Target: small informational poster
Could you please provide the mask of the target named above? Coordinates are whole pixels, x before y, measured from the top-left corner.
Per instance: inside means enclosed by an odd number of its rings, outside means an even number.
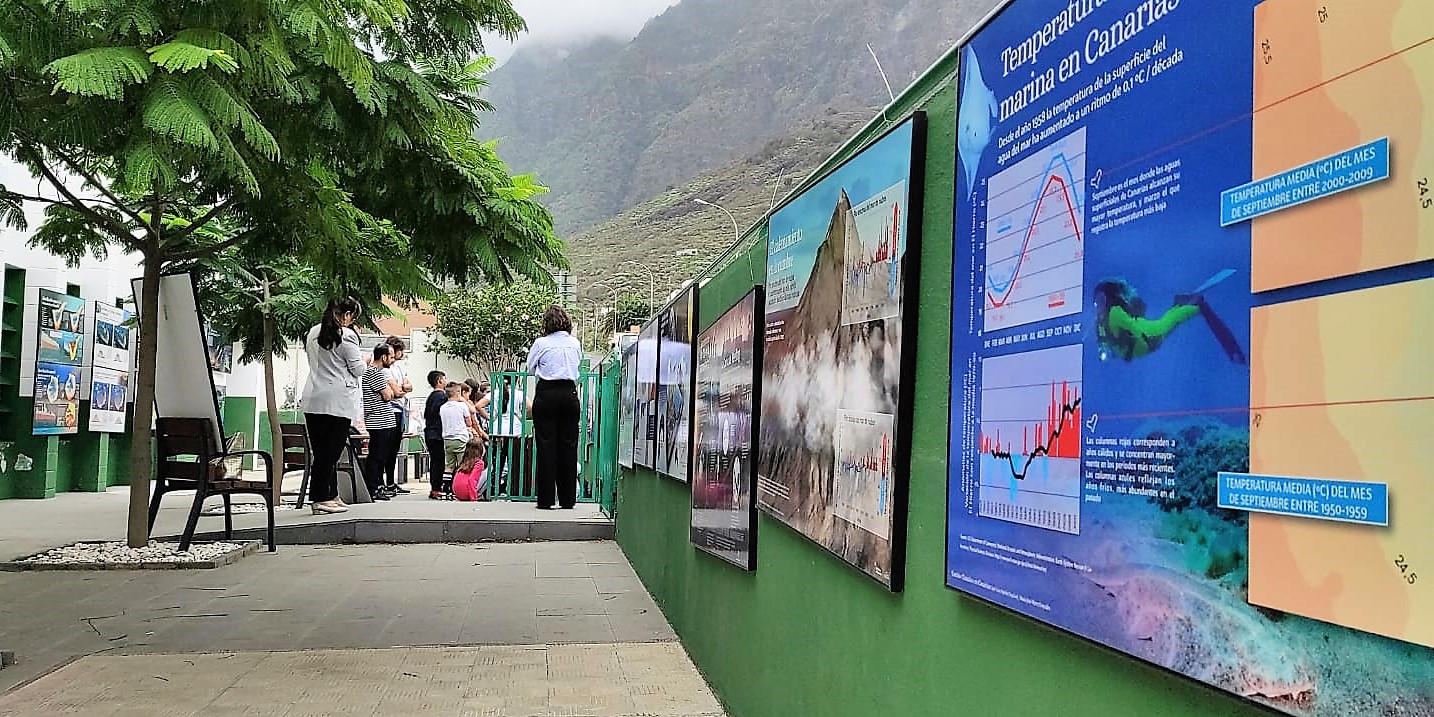
[[[130,393],[129,389],[131,361],[129,323],[132,317],[130,312],[102,302],[95,302],[90,401],[91,405],[88,424],[91,431],[107,433],[123,433],[126,429],[126,409]]]
[[[77,434],[79,429],[79,407],[82,383],[80,367],[41,362],[36,364],[33,412],[33,435],[68,435]]]
[[[36,361],[40,363],[75,366],[83,365],[85,318],[85,300],[50,290],[41,289],[39,293],[38,316],[38,338]]]
[[[635,389],[635,433],[633,449],[633,463],[637,466],[653,468],[656,452],[658,373],[657,369],[658,357],[658,320],[652,319],[643,327],[638,341],[636,355],[637,375]]]
[[[231,374],[233,370],[233,344],[226,342],[222,334],[211,326],[207,326],[205,330],[207,356],[211,371],[220,374]]]
[[[81,371],[84,359],[85,301],[80,298],[41,288],[38,301],[35,383],[32,426],[34,435],[71,435],[79,432],[79,403],[83,386]]]

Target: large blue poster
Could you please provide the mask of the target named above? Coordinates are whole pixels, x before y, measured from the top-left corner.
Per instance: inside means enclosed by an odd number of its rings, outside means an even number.
[[[1434,601],[1412,573],[1408,545],[1423,545],[1434,494],[1427,469],[1394,431],[1369,428],[1434,420],[1434,379],[1395,367],[1387,381],[1369,378],[1429,352],[1434,333],[1416,318],[1434,308],[1433,222],[1422,216],[1414,165],[1401,165],[1400,150],[1427,158],[1419,110],[1386,103],[1386,95],[1430,86],[1430,65],[1413,56],[1434,36],[1434,3],[1390,0],[1365,3],[1298,0],[1017,0],[977,33],[962,52],[958,133],[947,585],[1270,706],[1300,715],[1434,714]],[[1365,347],[1337,337],[1363,335],[1370,316],[1390,317],[1405,333],[1368,333]],[[1312,251],[1301,242],[1333,231],[1344,248]],[[1310,461],[1325,446],[1369,446],[1347,461],[1338,451]],[[1434,565],[1434,549],[1419,549],[1422,564]],[[1380,605],[1398,605],[1399,616],[1378,615]],[[1405,64],[1401,74],[1378,69],[1390,62]]]

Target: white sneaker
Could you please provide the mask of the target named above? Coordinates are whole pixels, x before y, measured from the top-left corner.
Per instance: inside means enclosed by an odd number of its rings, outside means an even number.
[[[312,503],[311,507],[313,514],[317,515],[328,514],[335,514],[347,512],[350,509],[345,505],[340,505],[333,503]]]

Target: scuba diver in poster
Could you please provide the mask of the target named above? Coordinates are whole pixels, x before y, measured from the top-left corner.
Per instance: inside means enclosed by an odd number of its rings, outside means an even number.
[[[1233,275],[1235,270],[1227,269],[1218,273],[1193,292],[1176,296],[1171,307],[1155,319],[1146,318],[1146,304],[1132,285],[1120,278],[1106,279],[1096,285],[1094,294],[1097,317],[1096,327],[1102,361],[1113,356],[1128,361],[1146,357],[1157,350],[1175,329],[1196,316],[1202,317],[1230,361],[1239,365],[1247,365],[1247,358],[1234,334],[1208,304],[1204,292]]]

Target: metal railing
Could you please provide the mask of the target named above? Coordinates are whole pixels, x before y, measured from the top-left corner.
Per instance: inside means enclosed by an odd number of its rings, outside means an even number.
[[[490,374],[491,400],[487,409],[489,416],[487,428],[489,439],[485,462],[488,478],[484,487],[487,499],[526,502],[536,502],[536,443],[529,411],[533,388],[530,374],[519,371],[500,371]],[[579,470],[578,503],[601,503],[604,487],[600,479],[599,456],[601,452],[596,425],[601,419],[600,374],[585,367],[580,372],[578,382],[580,417],[578,454]]]

